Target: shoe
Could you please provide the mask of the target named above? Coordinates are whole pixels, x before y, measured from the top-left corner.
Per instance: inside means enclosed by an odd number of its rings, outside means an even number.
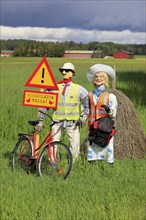
[[[114,165],[114,163],[108,163],[112,168]]]

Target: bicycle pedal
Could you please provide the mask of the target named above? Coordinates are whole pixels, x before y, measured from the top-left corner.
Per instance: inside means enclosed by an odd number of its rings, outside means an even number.
[[[29,159],[33,156],[29,154],[22,154],[21,157],[25,157]]]
[[[32,173],[36,171],[36,160],[31,160],[28,166],[28,171]]]
[[[28,159],[33,160],[35,160],[38,159],[34,156],[32,156]]]

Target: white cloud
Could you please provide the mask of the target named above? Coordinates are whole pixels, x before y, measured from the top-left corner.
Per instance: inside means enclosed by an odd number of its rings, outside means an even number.
[[[89,30],[76,29],[66,28],[51,28],[31,27],[18,27],[0,26],[1,32],[1,39],[23,39],[41,41],[72,41],[86,43],[93,41],[104,42],[110,42],[119,43],[124,44],[122,43],[133,44],[145,44],[146,42],[146,34],[141,32],[132,32],[128,30],[120,31],[109,31]]]

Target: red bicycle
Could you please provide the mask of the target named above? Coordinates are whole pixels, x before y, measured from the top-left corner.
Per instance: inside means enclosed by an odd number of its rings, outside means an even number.
[[[48,116],[51,120],[52,122],[50,125],[50,130],[48,134],[38,147],[36,147],[37,137],[38,134],[34,127],[40,122],[38,120],[34,121],[31,120],[27,123],[32,126],[33,126],[33,131],[29,134],[25,134],[19,133],[18,136],[18,141],[15,146],[12,152],[12,168],[13,172],[16,169],[22,170],[22,169],[28,172],[30,172],[38,170],[38,172],[39,176],[44,177],[50,175],[57,178],[61,178],[66,179],[68,176],[71,170],[72,166],[72,155],[70,150],[65,144],[60,141],[51,141],[53,140],[52,133],[52,126],[57,122],[53,121],[53,120],[51,116],[47,114],[44,115]],[[43,146],[43,148],[39,154],[38,151],[42,148]],[[44,114],[44,113],[40,111],[40,112]]]

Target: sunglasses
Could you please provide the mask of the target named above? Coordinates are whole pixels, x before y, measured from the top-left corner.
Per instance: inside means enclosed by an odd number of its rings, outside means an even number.
[[[67,73],[71,71],[72,73],[72,70],[68,69],[63,69],[62,68],[61,73],[65,71]]]
[[[104,76],[96,75],[95,74],[95,79],[99,78],[104,79],[106,78]]]

